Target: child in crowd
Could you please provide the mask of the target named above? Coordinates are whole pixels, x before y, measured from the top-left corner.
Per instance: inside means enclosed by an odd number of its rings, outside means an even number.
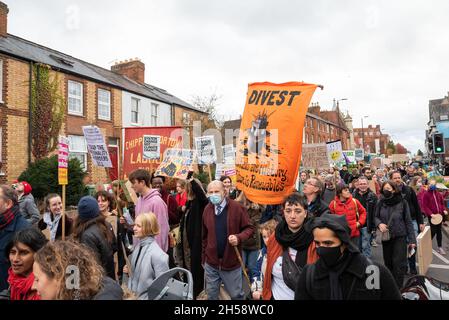
[[[264,223],[259,226],[259,231],[262,237],[263,241],[265,245],[260,250],[256,266],[256,273],[254,274],[251,291],[252,291],[253,299],[258,300],[262,299],[263,280],[266,267],[267,251],[267,242],[269,238],[274,232],[278,223],[275,219],[271,219]]]

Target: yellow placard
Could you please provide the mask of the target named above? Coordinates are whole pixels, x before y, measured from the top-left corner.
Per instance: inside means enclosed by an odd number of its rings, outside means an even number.
[[[58,179],[59,185],[67,185],[68,183],[68,169],[66,168],[58,168]]]

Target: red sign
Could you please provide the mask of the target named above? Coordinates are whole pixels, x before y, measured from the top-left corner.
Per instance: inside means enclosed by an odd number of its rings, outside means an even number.
[[[134,128],[125,128],[124,141],[123,173],[125,178],[133,171],[137,169],[145,169],[151,172],[156,170],[162,161],[162,156],[167,148],[171,148],[182,147],[183,131],[182,127],[136,127]],[[149,135],[160,136],[160,159],[145,159],[143,155],[143,135]]]

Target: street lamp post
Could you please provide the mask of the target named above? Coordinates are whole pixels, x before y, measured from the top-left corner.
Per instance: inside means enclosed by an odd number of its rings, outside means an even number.
[[[364,116],[361,118],[362,132],[362,148],[365,152],[364,141],[364,131],[363,120],[364,118],[368,118],[368,116]]]

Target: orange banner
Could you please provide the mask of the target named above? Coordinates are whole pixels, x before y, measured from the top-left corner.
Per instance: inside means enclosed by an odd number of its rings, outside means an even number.
[[[265,82],[263,83],[253,83],[249,85],[244,113],[242,118],[239,138],[237,144],[236,164],[237,176],[237,188],[244,191],[248,199],[259,204],[281,204],[284,198],[293,191],[300,163],[301,155],[303,129],[306,115],[309,105],[317,85],[298,82],[291,82],[279,84]]]

